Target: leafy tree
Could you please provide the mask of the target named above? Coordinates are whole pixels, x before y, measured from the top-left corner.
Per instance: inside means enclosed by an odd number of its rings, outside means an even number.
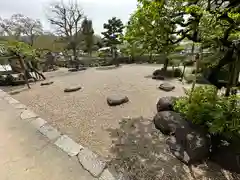
[[[229,72],[234,72],[235,75],[232,75],[228,83],[228,90],[225,95],[229,95],[229,89],[236,84],[236,77],[238,77],[236,67],[237,60],[236,56],[239,52],[238,44],[234,40],[238,39],[239,35],[240,16],[239,11],[240,2],[236,0],[224,0],[220,1],[210,0],[178,0],[158,1],[138,0],[138,8],[135,13],[137,18],[130,19],[130,24],[136,19],[137,25],[132,29],[136,32],[146,27],[145,23],[149,21],[148,26],[150,27],[159,21],[162,25],[157,28],[152,28],[153,30],[145,28],[141,35],[136,37],[143,37],[144,45],[147,42],[151,42],[151,38],[154,39],[159,36],[161,47],[166,47],[177,44],[187,38],[194,43],[199,43],[204,48],[208,48],[214,46],[219,48],[225,54],[223,58],[218,61],[214,67],[212,67],[208,80],[218,88],[226,85],[226,84],[219,82],[217,77],[219,72],[222,67],[228,64],[235,64],[230,66]],[[160,31],[150,35],[148,39],[149,32],[153,32],[155,30]],[[141,21],[138,19],[144,19]]]
[[[102,32],[102,34],[104,37],[104,41],[106,46],[111,47],[111,52],[113,57],[115,58],[117,53],[116,50],[117,45],[121,44],[122,42],[122,36],[124,27],[122,22],[121,20],[116,18],[117,17],[112,17],[114,18],[109,19],[107,23],[104,23],[103,28],[104,26],[105,32]]]
[[[36,55],[36,51],[29,45],[23,42],[15,41],[3,41],[2,43],[4,48],[2,52],[2,56],[1,59],[4,58],[4,59],[8,58],[13,59],[13,58],[18,60],[21,68],[22,73],[23,71],[25,83],[27,84],[28,88],[30,88],[30,86],[28,82],[28,78],[31,77],[29,70],[27,67],[30,62],[30,61],[35,60]],[[39,72],[35,68],[31,67],[30,70],[32,70],[44,79],[46,78]]]
[[[131,17],[127,27],[127,31],[125,37],[129,44],[133,44],[143,49],[142,53],[149,53],[151,58],[151,53],[158,53],[165,54],[166,58],[174,49],[176,47],[167,40],[176,38],[169,32],[176,30],[176,26],[170,23],[168,12],[168,10],[163,8],[163,4],[155,1],[151,2],[146,0],[138,1],[138,6],[136,10]],[[169,61],[167,57],[164,65],[164,69],[166,71]]]

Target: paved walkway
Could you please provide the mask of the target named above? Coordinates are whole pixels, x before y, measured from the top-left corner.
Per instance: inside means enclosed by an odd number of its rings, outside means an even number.
[[[78,160],[76,156],[72,157],[69,156],[56,146],[50,142],[50,140],[45,137],[28,123],[20,120],[20,111],[16,110],[9,104],[4,100],[0,99],[0,179],[3,180],[65,180],[95,180],[92,176],[80,166]]]

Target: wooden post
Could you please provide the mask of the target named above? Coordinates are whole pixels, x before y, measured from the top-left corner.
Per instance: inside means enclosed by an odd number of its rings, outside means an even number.
[[[24,73],[24,78],[25,82],[27,85],[30,90],[30,87],[27,76],[27,72],[24,61],[21,56],[18,56],[20,64],[21,67]]]

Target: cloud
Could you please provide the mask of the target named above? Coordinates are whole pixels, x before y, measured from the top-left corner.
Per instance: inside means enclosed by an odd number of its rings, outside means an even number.
[[[92,19],[94,28],[96,33],[100,34],[103,30],[103,23],[107,22],[107,20],[114,16],[121,19],[125,23],[126,23],[130,15],[136,7],[136,0],[76,0],[82,8],[86,16]],[[49,30],[51,27],[47,21],[46,14],[46,10],[49,4],[55,1],[49,0],[0,0],[0,7],[1,17],[5,18],[9,17],[13,14],[20,13],[35,19],[40,19],[42,22],[45,28]],[[68,2],[68,0],[63,0],[64,2]]]

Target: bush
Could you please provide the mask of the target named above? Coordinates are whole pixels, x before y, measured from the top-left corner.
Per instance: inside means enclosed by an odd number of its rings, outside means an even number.
[[[187,119],[195,124],[202,126],[207,129],[210,134],[216,135],[220,135],[228,139],[231,139],[239,136],[240,126],[240,103],[239,105],[240,100],[238,96],[233,96],[226,97],[222,95],[218,95],[216,87],[210,86],[199,86],[201,87],[196,87],[191,96],[191,102],[189,101],[190,95],[189,90],[186,97],[179,98],[176,102],[174,106],[174,110],[184,115]]]

